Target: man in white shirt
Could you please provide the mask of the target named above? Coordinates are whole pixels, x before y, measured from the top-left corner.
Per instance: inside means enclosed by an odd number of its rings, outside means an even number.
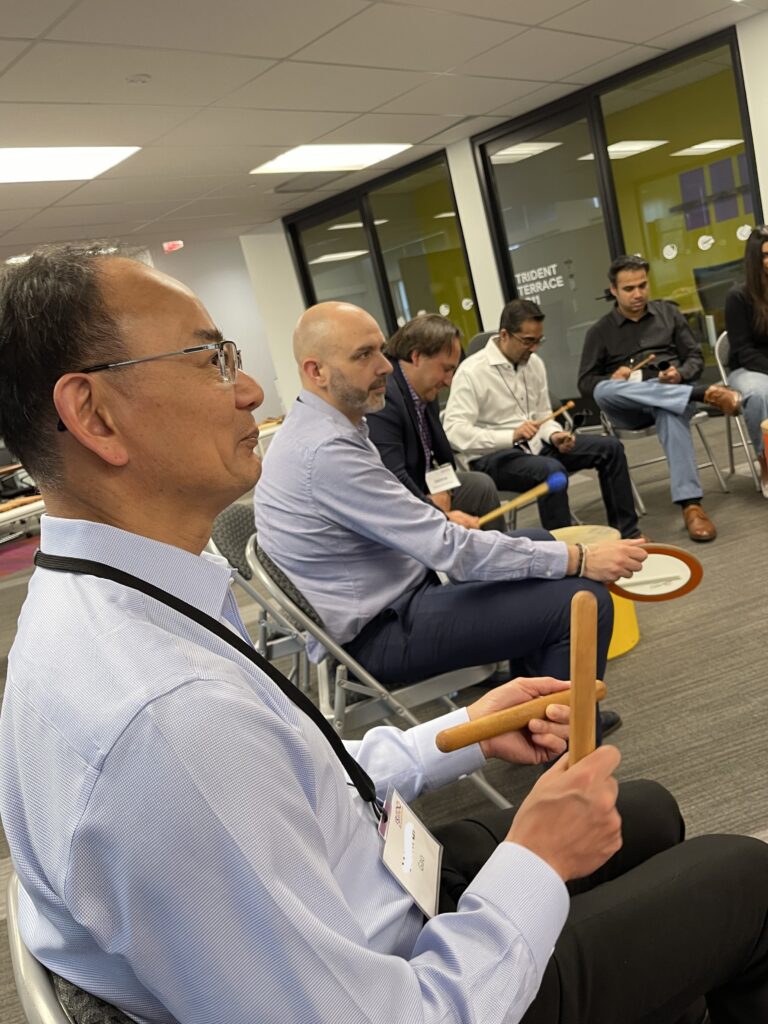
[[[499,489],[523,492],[547,479],[551,473],[596,469],[609,523],[625,538],[641,537],[623,445],[612,437],[570,434],[554,418],[542,423],[552,412],[545,366],[537,351],[544,342],[543,323],[545,315],[533,301],[516,299],[507,304],[502,312],[499,333],[491,338],[483,350],[467,358],[457,370],[448,400],[443,426],[453,447],[471,468],[489,474]],[[538,499],[541,526],[550,530],[570,525],[572,521],[566,488]]]

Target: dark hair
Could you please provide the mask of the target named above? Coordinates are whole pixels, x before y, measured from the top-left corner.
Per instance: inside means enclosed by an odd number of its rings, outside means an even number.
[[[519,330],[525,320],[541,321],[545,319],[545,315],[538,304],[530,300],[515,299],[506,304],[501,313],[499,330],[505,330],[511,334]]]
[[[768,226],[758,226],[753,229],[746,243],[744,260],[745,274],[745,288],[748,296],[753,306],[753,325],[756,331],[761,334],[768,334],[768,277],[764,269],[762,249],[763,244],[768,242]]]
[[[613,260],[608,270],[608,277],[612,287],[616,287],[618,274],[623,271],[644,271],[647,273],[649,269],[649,263],[640,254],[623,254]]]
[[[7,447],[24,465],[38,483],[51,487],[60,486],[62,474],[56,428],[58,418],[52,398],[55,384],[61,376],[93,363],[124,357],[118,324],[105,305],[98,282],[98,264],[108,258],[99,246],[79,247],[66,245],[45,248],[33,253],[27,261],[5,268],[0,277],[0,432]]]
[[[386,344],[386,355],[409,362],[414,351],[429,358],[451,348],[455,339],[461,341],[462,334],[460,330],[452,321],[438,314],[422,314],[410,320],[396,331]]]

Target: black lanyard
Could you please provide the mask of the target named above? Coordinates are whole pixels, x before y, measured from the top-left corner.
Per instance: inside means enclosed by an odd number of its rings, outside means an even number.
[[[133,588],[179,612],[207,629],[247,658],[266,674],[293,703],[311,719],[327,739],[362,799],[371,804],[377,817],[381,817],[381,806],[376,797],[375,786],[366,772],[346,749],[338,734],[308,697],[285,677],[247,642],[214,618],[171,594],[139,578],[101,562],[51,555],[38,550],[34,558],[35,565],[49,570],[88,575],[111,580],[123,586]]]

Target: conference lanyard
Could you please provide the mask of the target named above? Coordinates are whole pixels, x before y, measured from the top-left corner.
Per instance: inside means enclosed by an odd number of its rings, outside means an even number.
[[[382,804],[377,799],[374,783],[362,767],[346,749],[339,735],[307,696],[285,677],[266,659],[240,636],[234,633],[216,619],[164,590],[128,573],[97,561],[52,555],[37,550],[34,559],[35,565],[50,570],[92,576],[110,580],[123,586],[137,590],[169,607],[207,629],[261,669],[295,705],[309,717],[324,735],[362,799],[371,805],[377,819],[382,817]]]

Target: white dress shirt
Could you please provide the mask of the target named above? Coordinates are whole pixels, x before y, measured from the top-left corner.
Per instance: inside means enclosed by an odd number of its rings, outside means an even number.
[[[445,412],[443,426],[453,448],[467,464],[476,458],[512,447],[515,443],[514,432],[525,420],[541,420],[552,412],[545,366],[538,354],[532,353],[527,364],[516,366],[503,355],[496,342],[498,335],[493,335],[482,350],[470,356],[461,363],[454,377]],[[560,424],[552,420],[540,428],[537,437],[546,444],[553,434],[563,430]]]

